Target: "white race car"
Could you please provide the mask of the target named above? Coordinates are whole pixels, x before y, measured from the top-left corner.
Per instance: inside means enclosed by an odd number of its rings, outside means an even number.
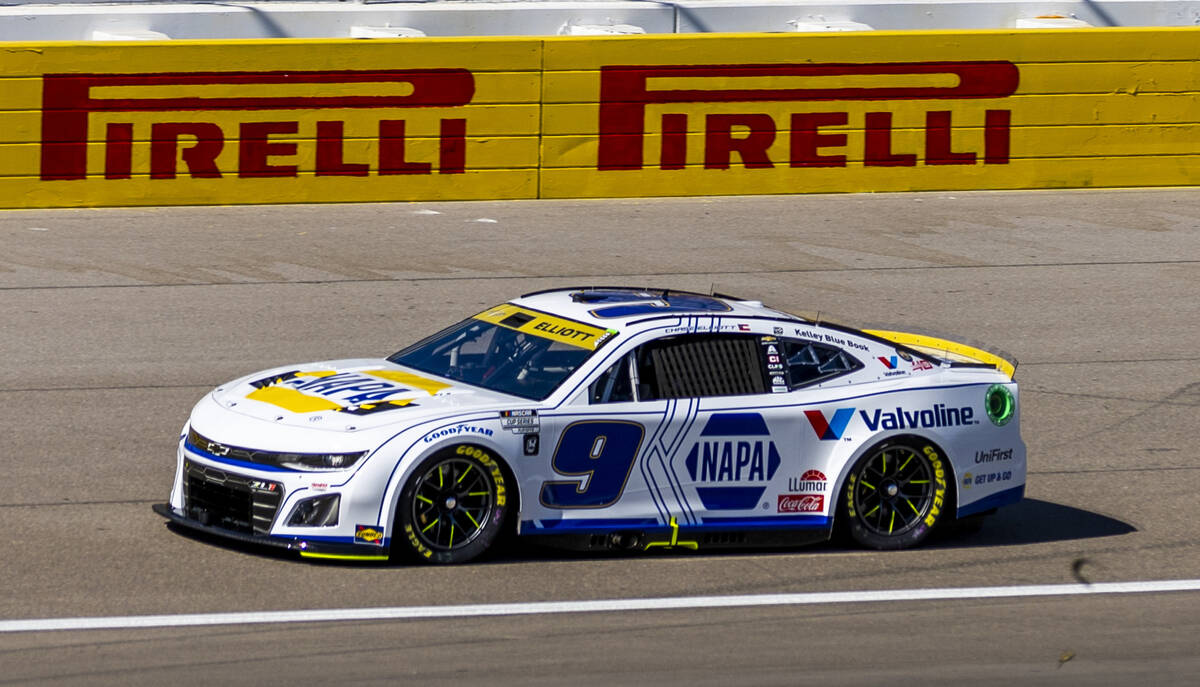
[[[891,331],[866,331],[805,319],[732,297],[621,287],[588,287],[535,292],[477,314],[385,359],[344,360],[279,367],[222,385],[198,402],[179,440],[176,475],[169,502],[154,509],[177,525],[232,538],[293,549],[305,557],[373,560],[396,556],[436,563],[466,562],[487,550],[504,530],[571,548],[633,550],[803,544],[830,538],[836,521],[867,548],[898,549],[918,544],[948,520],[987,513],[1023,497],[1026,470],[1013,363],[978,348],[940,339]]]

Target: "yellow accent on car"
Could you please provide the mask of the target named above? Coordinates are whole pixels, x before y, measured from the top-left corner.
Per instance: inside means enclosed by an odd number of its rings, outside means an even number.
[[[288,387],[274,386],[268,386],[256,390],[247,395],[246,398],[271,404],[295,413],[306,413],[339,409],[343,406],[326,399],[310,396]]]
[[[300,555],[305,558],[327,559],[334,560],[376,561],[386,561],[389,557],[386,555],[363,555],[341,554],[330,554],[302,551],[301,550]]]
[[[671,530],[671,536],[669,540],[665,542],[648,542],[645,547],[646,550],[657,547],[668,548],[686,548],[692,550],[697,550],[699,546],[697,541],[682,541],[678,540],[679,528],[676,517],[672,516],[669,523]]]
[[[605,337],[606,329],[558,317],[510,304],[503,304],[474,316],[475,319],[499,325],[525,333],[593,351]],[[514,315],[523,315],[532,318],[517,326],[503,322]]]
[[[972,346],[930,336],[883,330],[863,330],[868,334],[874,335],[914,349],[921,352],[955,362],[982,363],[993,365],[1011,379],[1015,373],[1015,365],[996,355]]]
[[[390,370],[366,370],[365,374],[377,377],[419,389],[431,395],[451,387],[451,384],[405,372]]]

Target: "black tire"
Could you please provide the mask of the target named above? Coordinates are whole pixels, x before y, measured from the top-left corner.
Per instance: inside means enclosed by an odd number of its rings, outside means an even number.
[[[944,519],[949,519],[948,512],[953,508],[950,469],[938,448],[926,442],[889,440],[873,447],[860,457],[846,479],[841,500],[842,516],[853,539],[865,547],[880,550],[894,550],[912,547],[922,543]]]
[[[396,521],[398,536],[393,539],[398,550],[421,562],[440,564],[466,563],[484,553],[492,544],[503,527],[507,511],[507,480],[498,459],[486,450],[473,446],[463,445],[433,455],[421,462],[411,474],[400,494]]]

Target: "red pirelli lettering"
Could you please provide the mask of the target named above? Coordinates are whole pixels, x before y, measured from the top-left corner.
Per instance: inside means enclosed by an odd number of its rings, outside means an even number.
[[[601,68],[598,170],[643,169],[646,106],[654,104],[760,102],[938,100],[1003,98],[1014,94],[1019,82],[1019,69],[1008,61],[981,61],[959,62],[937,62],[632,66],[606,66]],[[896,86],[789,88],[651,89],[649,80],[670,78],[807,77],[853,76],[903,77],[949,75],[957,78],[955,86]],[[773,166],[759,151],[768,137],[762,115],[750,115],[749,133],[739,138],[724,129],[729,120],[708,120],[705,167],[722,168],[730,152],[740,153],[747,168]],[[836,134],[820,134],[816,129],[834,123],[839,113],[821,113],[821,118],[793,120],[792,166],[842,166],[841,156],[818,154],[816,148],[834,146]],[[867,164],[908,166],[911,158],[890,150],[891,113],[870,113],[867,123]],[[662,169],[678,169],[684,166],[680,130],[687,115],[664,115]],[[965,159],[949,150],[948,118],[936,117],[926,125],[934,133],[931,151],[936,164],[962,164]],[[1008,122],[989,113],[987,128],[991,154],[985,153],[985,163],[1007,162]],[[774,124],[769,135],[774,138]]]
[[[149,73],[145,74],[48,74],[43,77],[41,176],[43,180],[84,179],[87,174],[88,117],[93,113],[300,110],[460,107],[469,103],[476,92],[472,73],[464,68],[415,70]],[[227,85],[231,86],[310,85],[318,93],[321,85],[349,83],[409,84],[411,91],[404,95],[312,96],[283,96],[177,97],[100,98],[92,96],[93,88],[126,86],[147,87],[163,86],[165,95],[187,86]],[[165,179],[174,175],[174,156],[182,135],[195,142],[182,153],[192,176],[213,176],[215,155],[224,144],[224,135],[207,128],[199,132],[186,130],[187,124],[168,124],[151,135],[152,176]],[[240,134],[251,136],[239,151],[240,176],[294,176],[294,166],[274,163],[270,158],[287,154],[296,144],[269,140],[273,134],[284,133],[287,123],[243,123]],[[120,123],[107,129],[106,178],[129,177],[128,146],[132,131]],[[453,123],[450,131],[455,140],[443,146],[442,156],[458,167],[446,173],[462,171],[460,140],[466,135]],[[356,174],[359,168],[339,160],[326,144],[320,162],[335,173]],[[166,171],[164,155],[171,154],[170,173]],[[158,142],[159,166],[152,159]]]
[[[224,133],[215,123],[195,123],[153,123],[151,130],[151,148],[150,177],[154,179],[172,179],[176,177],[176,154],[181,138],[185,137],[192,142],[181,154],[191,176],[197,178],[218,178],[222,177],[215,160],[224,147]],[[128,172],[123,178],[129,178]]]

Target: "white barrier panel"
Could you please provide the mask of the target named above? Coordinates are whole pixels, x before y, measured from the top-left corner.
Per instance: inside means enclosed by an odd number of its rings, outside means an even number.
[[[606,27],[632,26],[648,34],[870,30],[1008,29],[1028,25],[1051,28],[1073,22],[1100,27],[1194,26],[1200,23],[1200,0],[974,0],[966,2],[918,0],[843,3],[764,0],[693,0],[646,2],[615,0],[480,2],[417,2],[379,3],[259,1],[233,4],[173,2],[128,2],[112,4],[37,1],[0,6],[0,41],[94,40],[97,34],[137,36],[149,31],[174,39],[328,38],[356,37],[354,27],[404,28],[430,36],[552,36],[572,33],[571,27],[592,27],[591,35],[630,32]],[[1058,24],[1046,25],[1044,17],[1062,17]]]

